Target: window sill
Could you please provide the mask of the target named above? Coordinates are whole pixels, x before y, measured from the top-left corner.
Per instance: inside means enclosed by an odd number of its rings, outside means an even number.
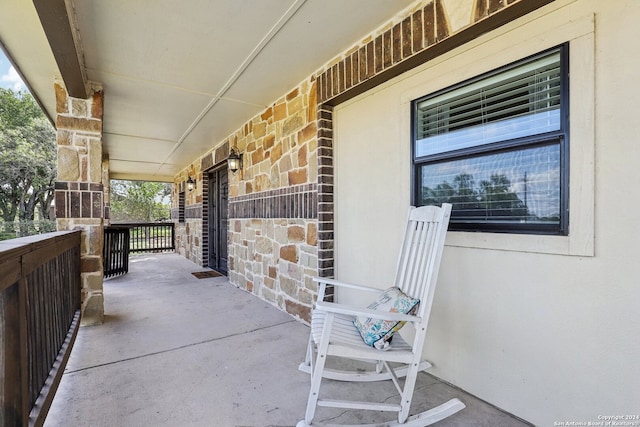
[[[474,232],[451,231],[447,233],[446,246],[480,249],[535,253],[570,256],[585,256],[589,257],[594,256],[594,250],[593,239],[588,236],[584,236],[580,239],[573,236],[557,236],[513,234]]]

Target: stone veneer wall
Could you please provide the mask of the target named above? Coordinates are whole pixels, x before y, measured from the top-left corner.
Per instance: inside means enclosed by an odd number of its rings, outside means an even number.
[[[229,173],[229,278],[231,283],[257,295],[291,314],[307,320],[316,289],[311,277],[318,275],[317,246],[317,164],[316,85],[313,77],[289,92],[175,177],[172,202],[172,219],[177,222],[179,193],[189,176],[196,178],[197,188],[190,194],[185,193],[185,224],[177,226],[178,251],[201,266],[208,263],[207,172],[221,166],[225,166],[230,147],[236,147],[243,153],[244,167],[237,174]]]
[[[199,161],[189,167],[174,178],[174,184],[172,190],[172,202],[171,217],[175,224],[176,251],[198,265],[204,265],[203,249],[202,232],[203,226],[202,205],[203,197],[202,174]],[[183,205],[184,219],[183,223],[179,221],[179,208],[180,193],[184,193],[184,207]],[[190,176],[196,181],[196,188],[190,192],[186,187],[186,182]]]
[[[233,135],[230,143],[245,153],[245,166],[242,175],[231,175],[229,212],[230,220],[229,235],[230,281],[270,302],[285,311],[304,320],[309,320],[311,306],[317,291],[312,278],[317,275],[318,256],[317,219],[317,94],[315,78],[311,77],[277,101]]]
[[[186,209],[193,209],[194,219],[187,219],[179,232],[179,252],[202,265],[208,240],[206,221],[206,191],[203,195],[203,172],[224,162],[229,147],[237,146],[244,155],[244,170],[236,176],[230,174],[229,225],[229,278],[232,283],[253,293],[301,319],[307,320],[317,291],[311,276],[332,277],[334,273],[333,230],[333,107],[433,58],[544,5],[553,0],[421,0],[403,11],[339,56],[330,61],[309,79],[280,99],[182,172],[175,179],[172,217],[178,217],[177,195],[188,176],[197,177],[198,189],[187,197]]]

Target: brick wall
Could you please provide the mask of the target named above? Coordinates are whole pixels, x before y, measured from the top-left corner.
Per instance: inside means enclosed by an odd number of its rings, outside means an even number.
[[[328,103],[336,105],[383,82],[450,50],[470,41],[479,36],[535,9],[554,0],[478,0],[474,1],[460,0],[423,0],[416,3],[365,37],[358,43],[326,64],[317,74],[319,103]]]

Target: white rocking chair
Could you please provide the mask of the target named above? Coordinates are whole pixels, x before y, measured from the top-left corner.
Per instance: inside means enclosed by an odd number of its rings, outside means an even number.
[[[324,301],[326,286],[344,287],[368,292],[372,295],[381,294],[382,290],[321,278],[314,279],[318,282],[318,301],[312,313],[311,331],[306,359],[300,366],[300,370],[311,374],[311,384],[305,418],[296,427],[316,426],[313,422],[316,406],[353,409],[398,412],[398,420],[373,424],[377,426],[392,426],[399,425],[415,427],[433,424],[465,408],[464,404],[456,398],[425,412],[409,417],[409,412],[418,372],[431,367],[430,363],[421,359],[445,237],[451,210],[451,204],[443,204],[441,208],[433,206],[411,208],[398,262],[394,285],[407,295],[420,300],[415,314],[407,314],[355,307]],[[323,378],[341,381],[360,382],[392,380],[400,395],[399,403],[383,403],[320,399],[319,392]],[[414,327],[415,335],[411,343],[407,343],[398,333],[394,335],[391,345],[386,350],[380,350],[365,343],[353,321],[358,317],[406,322]],[[375,363],[375,370],[338,371],[325,368],[328,356],[332,356]],[[399,377],[406,377],[402,387]]]

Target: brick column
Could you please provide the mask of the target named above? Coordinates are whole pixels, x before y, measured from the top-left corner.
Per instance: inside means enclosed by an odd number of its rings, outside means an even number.
[[[333,155],[333,107],[325,104],[320,104],[317,109],[318,153],[318,213],[318,277],[334,278],[334,190],[333,186],[334,180]],[[332,301],[334,294],[333,286],[327,286],[325,294],[328,301]]]
[[[104,315],[103,292],[103,262],[102,257],[104,214],[104,197],[102,143],[103,94],[102,88],[93,88],[91,96],[87,100],[69,97],[63,83],[57,82],[54,85],[56,95],[57,161],[57,180],[55,186],[55,209],[58,230],[82,229],[81,260],[82,308],[82,325],[93,325],[102,323]]]
[[[109,162],[109,156],[104,153],[102,163],[102,173],[103,195],[104,216],[103,214],[104,221],[104,226],[110,226],[110,178],[109,169],[110,171]]]

